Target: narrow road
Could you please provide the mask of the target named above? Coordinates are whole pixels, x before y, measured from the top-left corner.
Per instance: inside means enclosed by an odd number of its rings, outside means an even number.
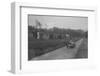
[[[77,51],[79,47],[79,46],[83,40],[84,39],[80,39],[80,40],[76,42],[76,47],[75,48],[71,48],[71,49],[66,47],[66,46],[63,47],[55,50],[51,52],[45,54],[41,56],[33,58],[32,60],[49,60],[62,59],[70,59],[74,57],[77,52]]]

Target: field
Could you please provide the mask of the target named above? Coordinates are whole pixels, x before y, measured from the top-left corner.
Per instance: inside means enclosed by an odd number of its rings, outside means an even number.
[[[46,53],[54,50],[58,48],[60,48],[64,46],[65,46],[64,41],[65,40],[45,40],[33,39],[29,39],[28,46],[28,58],[29,60],[34,57],[39,56]]]

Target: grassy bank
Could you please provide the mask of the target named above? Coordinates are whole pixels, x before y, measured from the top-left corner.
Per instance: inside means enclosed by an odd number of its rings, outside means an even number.
[[[80,46],[78,50],[76,56],[75,54],[75,58],[88,58],[88,40],[87,39],[83,39],[83,41]]]

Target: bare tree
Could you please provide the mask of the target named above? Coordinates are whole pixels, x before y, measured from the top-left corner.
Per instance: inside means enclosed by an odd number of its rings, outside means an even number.
[[[36,20],[36,28],[41,29],[42,25],[40,21]]]

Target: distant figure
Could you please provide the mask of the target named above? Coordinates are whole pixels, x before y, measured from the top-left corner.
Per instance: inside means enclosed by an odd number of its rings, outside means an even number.
[[[37,31],[33,31],[32,30],[33,38],[37,39]]]

